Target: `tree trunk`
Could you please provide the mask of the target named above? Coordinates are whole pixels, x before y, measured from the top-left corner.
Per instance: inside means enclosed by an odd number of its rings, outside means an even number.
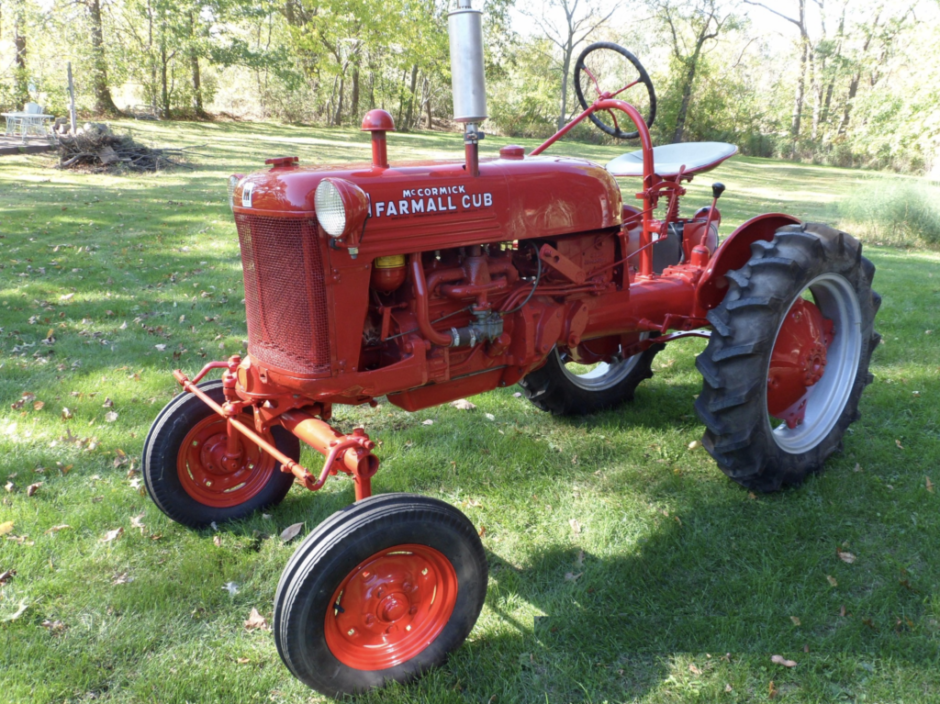
[[[700,44],[696,51],[688,62],[688,68],[682,92],[682,98],[677,117],[675,130],[672,142],[677,143],[682,141],[687,114],[691,99],[693,85],[700,53],[701,46]]]
[[[568,78],[573,50],[570,40],[565,47],[564,52],[562,70],[563,74],[562,79],[559,116],[556,129],[560,130],[564,127],[567,121],[567,105],[568,83]]]
[[[796,144],[799,138],[801,126],[801,120],[805,91],[805,82],[807,69],[809,45],[805,38],[801,37],[802,52],[800,62],[800,69],[797,84],[793,110],[791,120],[791,136],[793,143],[791,150],[791,157],[794,157],[796,152]]]
[[[161,40],[161,65],[160,69],[161,73],[161,102],[164,119],[169,119],[170,115],[170,102],[168,84],[168,61],[165,40]]]
[[[16,109],[21,111],[25,103],[30,101],[26,66],[27,52],[27,42],[23,27],[23,21],[21,13],[14,7],[14,36],[15,58],[14,85],[14,97],[17,102]]]
[[[87,8],[89,12],[93,67],[93,74],[92,79],[95,98],[95,109],[98,114],[117,115],[121,114],[114,102],[108,85],[107,72],[107,62],[106,58],[101,15],[100,0],[87,0]]]
[[[336,126],[341,124],[343,109],[344,90],[345,78],[345,73],[343,73],[340,79],[338,94],[338,98],[336,104],[336,110],[331,123]]]
[[[204,117],[205,115],[201,85],[201,77],[199,61],[196,43],[196,31],[194,14],[191,10],[188,14],[190,29],[190,38],[189,57],[191,70],[193,94],[192,99],[192,105],[196,116],[200,118]]]
[[[414,104],[416,96],[418,68],[417,63],[412,67],[410,83],[410,95],[408,103],[407,115],[405,127],[406,131],[412,129],[414,121]]]
[[[351,113],[353,120],[357,120],[359,117],[359,104],[360,82],[360,76],[358,58],[353,67],[352,78],[352,91],[350,107]]]

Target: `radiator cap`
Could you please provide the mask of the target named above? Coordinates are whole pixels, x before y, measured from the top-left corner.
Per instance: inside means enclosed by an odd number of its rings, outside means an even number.
[[[278,157],[266,159],[264,164],[270,165],[274,168],[283,167],[293,167],[299,164],[299,156],[287,156],[285,157]]]

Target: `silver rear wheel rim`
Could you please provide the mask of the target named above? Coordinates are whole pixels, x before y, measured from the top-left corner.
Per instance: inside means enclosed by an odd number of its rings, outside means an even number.
[[[834,338],[827,351],[826,367],[822,377],[810,390],[802,423],[791,429],[783,422],[775,428],[770,423],[771,416],[767,413],[767,422],[774,440],[779,448],[791,454],[802,454],[816,447],[829,435],[838,422],[853,391],[861,357],[862,341],[861,328],[862,320],[861,309],[856,292],[848,280],[839,274],[828,273],[815,278],[791,303],[787,310],[808,290],[824,318],[831,320],[834,326]],[[786,316],[783,316],[774,338],[775,343]],[[769,374],[769,359],[765,379]]]
[[[564,361],[556,347],[553,351],[566,378],[578,388],[588,391],[605,391],[615,387],[621,383],[632,373],[639,363],[643,353],[637,353],[625,359],[620,359],[611,363],[601,362],[595,365],[592,369],[580,373],[576,370],[571,368],[572,364]],[[649,338],[649,333],[641,333],[640,340]]]

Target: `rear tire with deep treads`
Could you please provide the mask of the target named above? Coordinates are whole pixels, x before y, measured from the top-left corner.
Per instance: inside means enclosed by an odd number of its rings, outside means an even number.
[[[809,474],[819,471],[828,457],[842,447],[842,438],[848,426],[860,417],[858,410],[860,395],[873,378],[868,369],[871,355],[881,338],[873,329],[873,321],[882,299],[870,288],[876,267],[862,255],[862,245],[847,234],[824,225],[810,223],[779,228],[772,241],[753,242],[751,259],[743,268],[727,273],[728,291],[722,303],[707,314],[714,329],[705,351],[697,358],[696,365],[703,377],[703,390],[694,406],[706,429],[702,443],[728,477],[750,489],[766,492],[801,483]],[[832,349],[821,379],[817,382],[827,394],[807,397],[807,404],[819,403],[813,425],[772,427],[768,409],[768,382],[771,357],[786,315],[807,290],[811,292],[825,318],[838,318],[842,308],[853,312],[842,317],[848,330],[835,328],[834,339],[844,346],[852,344],[854,352],[837,358],[838,349]],[[838,359],[850,360],[837,372]],[[802,433],[802,440],[791,440],[788,435]],[[834,375],[826,386],[826,373]]]

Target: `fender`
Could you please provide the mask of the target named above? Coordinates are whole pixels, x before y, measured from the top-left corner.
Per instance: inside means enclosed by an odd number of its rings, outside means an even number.
[[[723,299],[728,286],[725,274],[729,271],[743,267],[751,257],[751,243],[760,240],[769,241],[773,239],[776,230],[787,225],[800,224],[800,220],[792,216],[779,213],[769,213],[754,217],[741,225],[729,236],[715,252],[698,283],[695,294],[695,315],[703,318],[706,312],[718,306]]]

